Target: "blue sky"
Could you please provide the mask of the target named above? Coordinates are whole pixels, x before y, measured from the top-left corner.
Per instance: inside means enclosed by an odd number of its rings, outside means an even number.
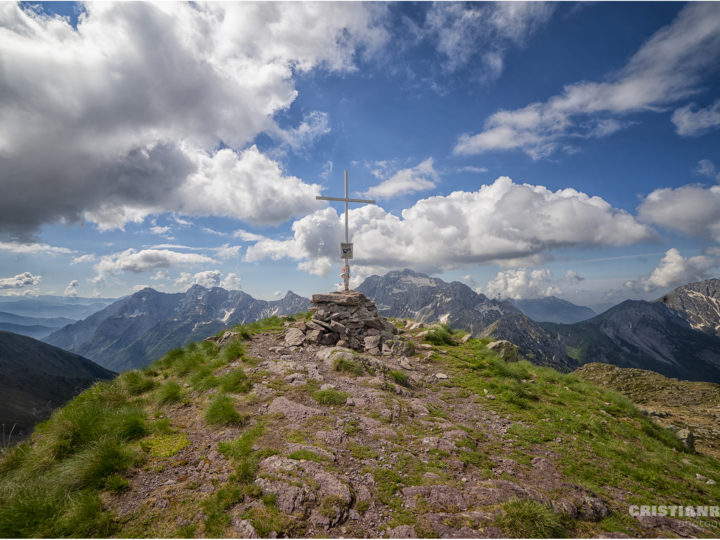
[[[240,288],[257,297],[272,299],[290,289],[305,295],[333,289],[339,281],[342,205],[316,202],[315,195],[341,196],[346,168],[354,195],[378,199],[378,206],[354,207],[349,216],[355,247],[353,284],[372,274],[407,267],[463,282],[489,295],[522,298],[555,294],[585,306],[631,298],[655,299],[674,286],[719,274],[720,245],[720,4],[712,3],[449,3],[239,3],[1,4],[0,12],[0,184],[0,295],[55,294],[116,297],[148,285],[162,291],[183,291],[193,283]]]

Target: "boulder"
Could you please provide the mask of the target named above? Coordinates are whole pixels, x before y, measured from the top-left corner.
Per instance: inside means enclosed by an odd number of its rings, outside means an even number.
[[[487,349],[497,352],[504,361],[509,362],[516,362],[519,360],[518,351],[518,347],[512,343],[506,340],[498,340],[487,345]]]
[[[302,344],[305,340],[306,336],[300,329],[294,327],[290,327],[286,330],[285,337],[285,344],[288,346],[298,346]]]

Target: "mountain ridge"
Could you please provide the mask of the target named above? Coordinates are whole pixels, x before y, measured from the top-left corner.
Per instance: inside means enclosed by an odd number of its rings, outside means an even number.
[[[162,293],[148,287],[116,302],[82,320],[58,330],[45,338],[45,342],[82,355],[114,371],[121,371],[145,366],[171,349],[191,341],[203,339],[235,324],[239,324],[273,315],[281,315],[305,311],[309,305],[309,301],[289,291],[283,299],[275,301],[257,300],[243,291],[228,291],[220,287],[206,288],[196,284],[183,293]]]

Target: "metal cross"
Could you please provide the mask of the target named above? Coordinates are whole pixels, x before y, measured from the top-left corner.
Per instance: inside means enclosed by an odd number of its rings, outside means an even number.
[[[343,273],[344,285],[345,292],[349,292],[349,286],[350,270],[349,259],[352,258],[352,247],[349,243],[348,210],[348,203],[353,202],[353,203],[376,204],[375,200],[352,199],[348,198],[348,171],[345,170],[345,198],[315,196],[317,200],[337,201],[345,203],[345,244],[349,246],[349,253],[347,249],[341,249],[341,250],[345,264],[345,269]]]

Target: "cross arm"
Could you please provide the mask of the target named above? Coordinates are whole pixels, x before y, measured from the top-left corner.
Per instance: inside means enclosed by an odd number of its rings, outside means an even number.
[[[351,198],[326,197],[316,196],[316,200],[323,200],[343,202],[353,202],[357,203],[376,204],[376,200],[349,199]]]

